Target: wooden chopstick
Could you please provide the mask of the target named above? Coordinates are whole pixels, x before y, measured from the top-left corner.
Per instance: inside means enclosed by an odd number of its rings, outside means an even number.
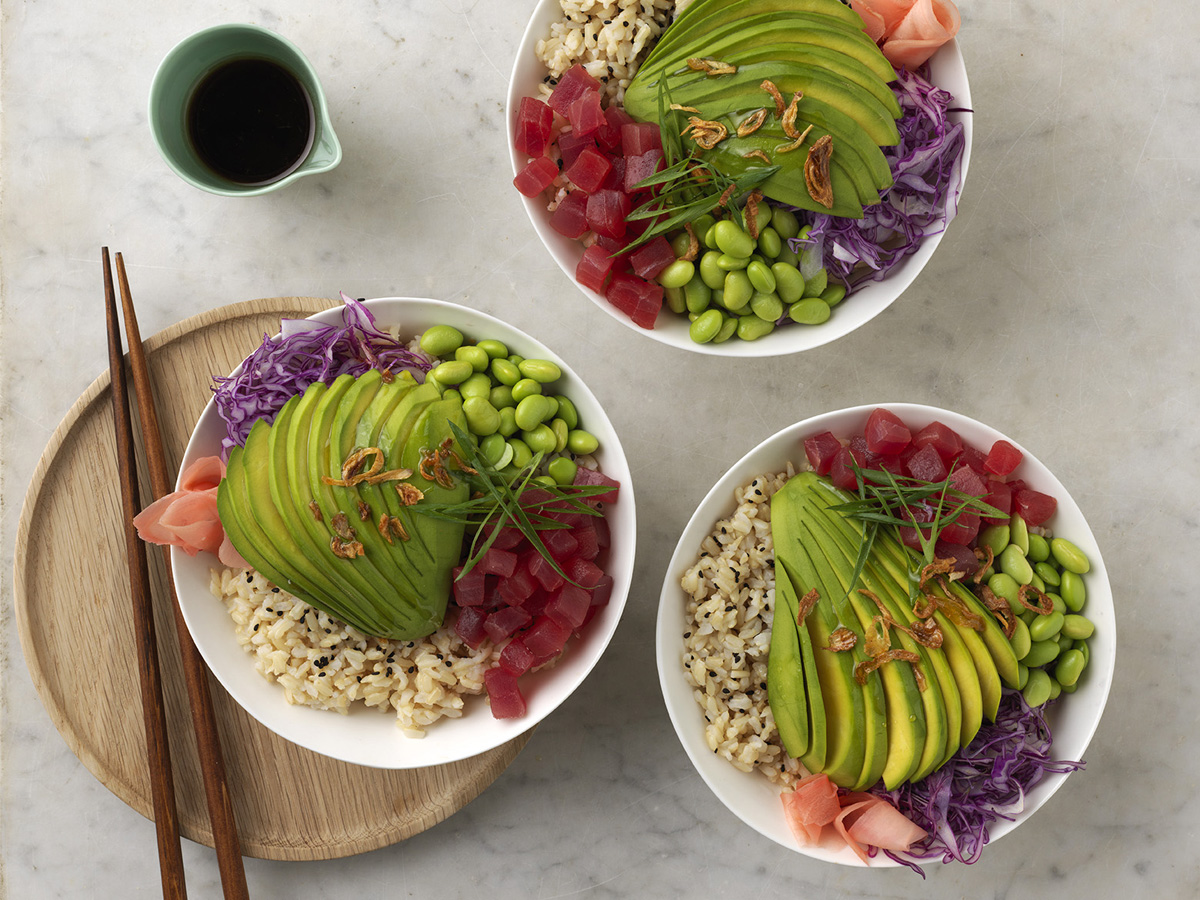
[[[147,751],[163,893],[164,898],[187,898],[165,713],[145,547],[138,537],[132,522],[140,507],[133,439],[119,325],[107,247],[103,249],[104,277],[110,372],[121,488],[123,520],[128,562]]]
[[[181,657],[214,842],[225,900],[249,900],[241,848],[228,785],[220,738],[210,691],[209,673],[184,621],[172,580],[169,548],[163,547],[163,553]],[[157,499],[171,492],[173,484],[168,472],[150,375],[122,256],[117,252],[115,259],[129,349],[129,355],[153,497]]]

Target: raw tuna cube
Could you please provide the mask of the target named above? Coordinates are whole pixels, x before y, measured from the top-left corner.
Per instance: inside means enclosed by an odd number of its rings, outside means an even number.
[[[558,142],[559,153],[563,170],[567,169],[574,163],[578,156],[584,149],[597,147],[594,140],[591,136],[582,136],[569,132],[559,135]]]
[[[498,592],[505,602],[514,606],[522,605],[532,594],[536,586],[536,582],[526,566],[518,565],[511,576],[500,580],[498,586]]]
[[[943,526],[939,537],[948,544],[961,545],[966,545],[973,541],[979,532],[980,518],[973,513],[963,512],[954,521]]]
[[[590,136],[607,124],[598,91],[586,91],[572,102],[568,110],[567,117],[572,126],[574,132],[582,136]]]
[[[461,576],[462,566],[453,568],[453,590],[455,601],[460,607],[472,607],[482,605],[484,601],[485,579],[485,573],[476,565],[465,576]]]
[[[499,666],[517,676],[522,675],[532,667],[534,660],[533,654],[527,648],[518,635],[508,642],[502,650],[499,656]]]
[[[517,150],[531,157],[543,156],[550,143],[553,123],[553,112],[548,105],[539,99],[532,97],[523,97],[519,106],[515,132],[514,143]]]
[[[591,602],[593,607],[598,607],[606,605],[610,600],[614,582],[612,576],[604,574],[592,590],[591,595]]]
[[[621,273],[615,273],[606,290],[606,297],[613,306],[630,316],[631,320],[640,327],[652,329],[662,306],[665,291],[660,285],[649,282],[639,276]]]
[[[829,476],[834,486],[846,491],[856,491],[858,487],[858,480],[854,470],[854,460],[849,448],[840,446],[834,456],[829,472]]]
[[[922,549],[921,537],[927,540],[932,536],[932,527],[925,524],[932,522],[934,515],[933,509],[925,505],[918,505],[909,508],[907,517],[917,524],[906,526],[900,526],[898,529],[901,539],[905,545],[918,550]]]
[[[521,608],[535,618],[543,613],[552,594],[539,587],[536,587],[528,599],[521,604]]]
[[[1054,497],[1032,489],[1024,488],[1015,492],[1013,499],[1013,511],[1021,516],[1028,525],[1035,526],[1044,524],[1056,510],[1057,502]]]
[[[896,456],[910,443],[912,436],[908,428],[899,417],[887,409],[875,408],[869,415],[864,430],[865,439],[868,451],[875,454]]]
[[[951,487],[963,493],[976,497],[983,497],[987,495],[988,488],[980,476],[966,465],[959,465],[954,468],[949,477]]]
[[[514,186],[524,195],[528,197],[536,197],[550,185],[558,175],[558,166],[547,157],[543,156],[531,160],[514,179]]]
[[[595,526],[589,521],[575,527],[572,534],[577,544],[577,555],[581,558],[590,560],[595,559],[599,552],[599,544]]]
[[[511,550],[518,546],[524,541],[524,537],[516,526],[509,525],[501,528],[499,532],[492,541],[492,547],[501,550]],[[495,521],[484,526],[489,537],[495,529]]]
[[[626,217],[631,209],[631,201],[624,193],[614,190],[601,189],[589,195],[586,210],[586,216],[589,227],[599,234],[614,238],[622,238],[627,231]]]
[[[563,577],[555,569],[553,565],[536,550],[529,550],[526,557],[525,565],[537,584],[547,591],[557,590],[563,582]]]
[[[573,191],[564,197],[551,214],[549,221],[550,226],[559,233],[573,239],[578,239],[587,233],[586,211],[587,195],[581,191]]]
[[[611,490],[597,494],[590,498],[605,503],[615,503],[619,495],[619,482],[607,475],[595,469],[591,469],[586,466],[578,466],[573,485],[596,485],[609,486]]]
[[[492,715],[497,719],[512,718],[520,718],[526,714],[526,703],[520,692],[515,674],[498,666],[484,672],[484,680],[490,703]]]
[[[947,476],[947,469],[936,449],[931,445],[926,445],[918,450],[907,461],[908,472],[913,478],[923,481],[936,483],[944,480]]]
[[[1001,516],[984,518],[983,522],[988,525],[1003,524],[1008,522],[1012,508],[1012,490],[1008,484],[991,478],[988,482],[988,492],[983,501],[1001,512]]]
[[[610,190],[624,191],[625,180],[626,162],[625,157],[621,156],[616,156],[609,159],[611,167],[609,173],[601,187]]]
[[[484,574],[491,574],[500,576],[505,578],[509,577],[514,573],[518,559],[517,554],[510,551],[496,548],[493,544],[484,554],[469,575],[476,571],[480,571]]]
[[[550,108],[561,115],[567,118],[572,103],[589,91],[600,92],[602,84],[591,76],[581,64],[576,64],[566,71],[560,78],[547,102]]]
[[[635,274],[648,280],[655,278],[668,266],[676,260],[674,251],[665,237],[660,235],[647,242],[630,253],[630,260]]]
[[[578,543],[569,529],[548,529],[541,532],[540,536],[544,545],[554,559],[560,562],[577,555]]]
[[[1006,476],[1012,473],[1023,459],[1023,455],[1021,451],[1007,441],[1002,439],[996,441],[991,448],[984,463],[984,467],[989,472],[1001,476]]]
[[[586,589],[594,588],[604,576],[603,570],[593,562],[576,557],[563,569],[572,582]]]
[[[984,454],[976,448],[968,445],[964,446],[961,454],[958,459],[961,464],[964,464],[982,476],[988,475],[985,464],[986,458]]]
[[[520,607],[504,606],[488,614],[484,622],[484,630],[494,643],[499,643],[520,629],[528,625],[531,620],[531,615]]]
[[[928,445],[933,445],[944,462],[948,465],[964,451],[964,444],[960,436],[952,429],[942,423],[935,421],[916,432],[912,438],[913,445],[918,448]]]
[[[568,180],[587,193],[591,194],[600,188],[610,173],[611,165],[606,157],[598,150],[593,147],[584,147],[574,161],[564,172]]]
[[[537,618],[521,638],[534,657],[535,664],[539,665],[558,655],[562,650],[571,633],[569,629],[556,622],[548,616],[544,615]]]
[[[642,154],[625,154],[626,165],[624,191],[631,194],[650,189],[650,188],[638,188],[639,183],[653,175],[663,167],[663,152],[658,149],[651,149]]]
[[[455,626],[456,633],[472,648],[477,648],[486,636],[484,625],[486,614],[482,609],[475,607],[466,607],[459,610]]]
[[[604,285],[613,269],[615,260],[609,251],[597,243],[586,248],[577,267],[575,275],[577,281],[583,286],[595,291],[600,292],[604,290]]]
[[[622,126],[634,122],[633,118],[620,106],[613,105],[604,110],[605,122],[595,133],[595,137],[600,147],[608,151],[616,151],[620,149],[622,141]]]
[[[545,609],[545,614],[564,627],[574,630],[578,629],[583,623],[588,608],[591,604],[591,595],[589,591],[568,583],[562,586],[559,591],[552,596]]]
[[[835,456],[842,446],[839,440],[831,432],[827,431],[804,439],[804,446],[807,459],[815,472],[821,475],[828,475]]]
[[[653,123],[632,122],[622,126],[622,137],[621,148],[624,155],[629,156],[635,156],[643,154],[650,150],[662,150],[661,134],[658,125]]]

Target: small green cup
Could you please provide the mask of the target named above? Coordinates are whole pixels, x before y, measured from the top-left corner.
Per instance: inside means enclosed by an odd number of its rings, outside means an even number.
[[[288,40],[262,27],[250,24],[226,24],[205,29],[183,40],[166,55],[155,74],[151,87],[148,117],[154,139],[161,154],[171,168],[187,182],[203,190],[226,196],[253,196],[275,190],[303,176],[329,171],[340,163],[342,150],[331,124],[326,101],[317,75],[305,56]],[[243,184],[219,175],[200,159],[187,134],[187,112],[190,98],[201,79],[219,65],[240,58],[264,59],[277,63],[297,78],[307,93],[313,108],[314,129],[307,153],[297,165],[267,183]]]

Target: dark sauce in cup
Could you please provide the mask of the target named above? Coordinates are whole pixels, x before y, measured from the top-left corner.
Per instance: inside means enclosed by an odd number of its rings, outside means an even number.
[[[238,58],[219,64],[203,76],[190,95],[185,118],[188,139],[200,160],[217,175],[232,182],[249,185],[266,184],[286,176],[302,163],[312,144],[315,127],[314,108],[307,91],[296,76],[278,63],[263,58]]]

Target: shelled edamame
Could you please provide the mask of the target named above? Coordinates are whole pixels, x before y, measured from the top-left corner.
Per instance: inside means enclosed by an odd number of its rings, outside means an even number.
[[[459,330],[448,325],[435,325],[426,330],[418,340],[420,349],[436,361],[426,378],[440,388],[443,396],[460,396],[468,432],[476,438],[482,457],[498,471],[514,474],[529,464],[537,452],[544,456],[536,477],[562,486],[574,483],[578,468],[576,457],[594,454],[600,446],[596,436],[582,428],[576,405],[565,395],[552,392],[562,377],[562,370],[554,361],[513,355],[503,342],[489,338],[471,344]]]
[[[1074,693],[1089,660],[1088,640],[1094,635],[1095,624],[1082,613],[1087,599],[1084,577],[1092,568],[1086,554],[1068,539],[1030,532],[1021,516],[1014,514],[1007,524],[989,526],[979,534],[978,544],[991,550],[994,564],[985,572],[987,589],[1007,602],[1017,621],[1010,641],[1020,665],[1021,687],[1025,701],[1031,706],[1040,706],[1064,693]],[[1031,592],[1039,601],[1037,610],[1029,608]]]
[[[758,340],[786,322],[817,326],[830,319],[832,308],[845,297],[846,290],[841,284],[830,284],[825,269],[805,262],[804,269],[811,272],[807,280],[802,273],[802,257],[815,251],[803,250],[798,254],[790,245],[791,239],[807,237],[808,230],[789,209],[760,204],[754,224],[747,221],[745,210],[739,216],[718,219],[706,214],[691,222],[699,247],[695,260],[679,258],[660,273],[657,280],[664,287],[667,306],[677,314],[689,316],[689,336],[697,343],[720,343],[731,339]],[[685,256],[691,241],[683,230],[672,237],[672,246],[679,257]]]

